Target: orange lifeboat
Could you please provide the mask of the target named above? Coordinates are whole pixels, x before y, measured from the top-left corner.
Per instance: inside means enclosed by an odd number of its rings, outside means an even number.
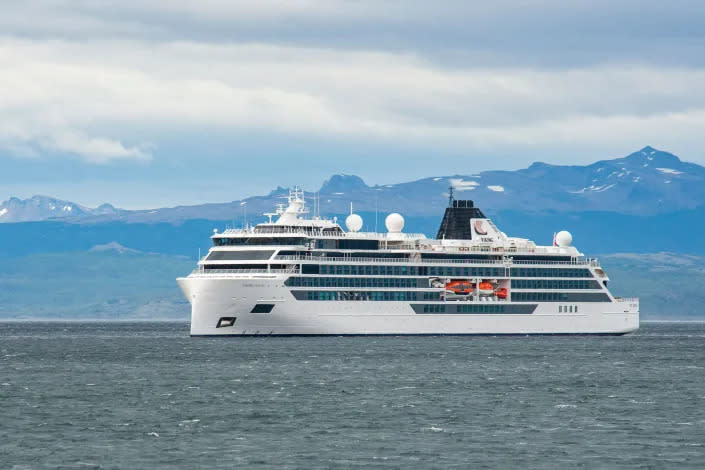
[[[481,282],[480,284],[479,282],[478,290],[480,295],[493,295],[494,291],[494,288],[492,284],[488,282]]]
[[[451,281],[444,286],[446,290],[458,295],[468,295],[472,293],[474,289],[474,285],[466,281]]]
[[[508,297],[508,293],[507,288],[499,288],[501,289],[497,289],[494,293],[497,298],[501,299],[505,299]]]

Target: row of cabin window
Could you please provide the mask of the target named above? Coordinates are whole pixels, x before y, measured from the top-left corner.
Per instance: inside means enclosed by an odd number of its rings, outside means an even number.
[[[424,306],[424,313],[443,313],[447,310],[445,305],[435,304],[427,304],[425,305]]]
[[[580,277],[592,277],[589,269],[579,268],[511,268],[511,277],[571,277],[575,278]]]
[[[377,275],[390,276],[394,275],[427,276],[452,276],[501,277],[505,275],[505,268],[470,267],[416,266],[352,265],[310,265],[304,264],[302,270],[303,274],[319,274],[352,275]]]
[[[595,302],[607,302],[611,299],[604,293],[576,293],[554,292],[512,292],[511,297],[512,301],[528,301],[545,302],[568,301]]]
[[[379,248],[377,240],[358,240],[336,239],[321,239],[311,240],[305,237],[225,237],[212,239],[215,246],[231,246],[236,245],[240,246],[245,245],[253,246],[258,245],[299,245],[303,246],[308,245],[315,247],[317,249],[322,249],[326,250],[335,249],[349,250],[353,249],[372,250],[376,250]]]
[[[564,306],[562,305],[558,307],[559,313],[578,313],[578,306],[576,305]]]
[[[402,301],[417,300],[416,297],[417,292],[395,291],[307,291],[307,300],[342,301]]]
[[[439,266],[407,266],[361,265],[303,264],[301,273],[308,274],[362,275],[399,275],[422,276],[475,277],[503,277],[507,274],[505,268],[493,267],[461,267]],[[592,277],[588,269],[568,268],[511,268],[511,277]]]
[[[288,286],[299,287],[383,287],[388,288],[392,287],[401,288],[414,288],[418,287],[418,281],[414,278],[407,278],[393,277],[377,278],[357,277],[353,278],[335,277],[291,277],[284,283]],[[428,281],[425,285],[428,286]]]
[[[459,305],[455,307],[455,311],[459,313],[505,313],[506,305],[494,305],[481,304],[477,305]],[[423,309],[424,313],[446,313],[446,305],[436,304],[426,304]],[[448,306],[449,309],[454,307]]]
[[[506,305],[499,305],[477,304],[475,305],[457,305],[457,313],[505,313]]]
[[[239,238],[214,238],[213,240],[214,246],[233,246],[248,245],[252,246],[273,245],[305,245],[307,240],[305,237],[253,237],[249,238],[245,237]]]
[[[572,279],[568,280],[558,279],[511,279],[511,287],[518,289],[599,289],[600,287],[599,283],[595,280],[580,280]]]

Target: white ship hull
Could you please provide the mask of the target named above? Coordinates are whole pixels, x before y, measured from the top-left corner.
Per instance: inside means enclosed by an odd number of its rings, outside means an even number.
[[[638,301],[572,302],[578,313],[559,312],[559,304],[555,302],[493,302],[502,305],[524,304],[537,305],[531,314],[471,313],[417,313],[409,301],[343,301],[297,300],[284,284],[286,276],[275,274],[239,275],[194,274],[177,280],[192,307],[191,336],[312,335],[451,335],[607,334],[620,335],[635,331],[639,325]],[[257,303],[275,305],[269,313],[250,313]],[[478,302],[446,301],[436,303],[447,306],[450,311],[459,303],[474,303]],[[231,326],[219,326],[220,318],[236,318]]]

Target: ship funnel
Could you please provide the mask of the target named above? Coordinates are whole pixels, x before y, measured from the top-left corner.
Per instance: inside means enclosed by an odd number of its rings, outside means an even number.
[[[459,200],[451,199],[449,205],[446,210],[437,234],[435,239],[464,240],[469,240],[473,238],[472,234],[471,219],[484,219],[486,218],[480,209],[475,207],[472,200]]]

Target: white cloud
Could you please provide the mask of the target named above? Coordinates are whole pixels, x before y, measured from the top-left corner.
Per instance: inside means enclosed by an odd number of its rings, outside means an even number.
[[[96,163],[103,163],[117,159],[130,159],[147,160],[151,158],[151,154],[147,151],[134,147],[126,147],[120,142],[115,140],[97,137],[91,137],[73,132],[60,132],[49,137],[43,145],[48,149],[76,155]]]
[[[443,149],[508,151],[530,148],[536,152],[584,146],[631,150],[648,142],[676,151],[698,145],[705,130],[705,69],[635,65],[599,65],[560,69],[463,67],[447,68],[432,64],[413,54],[253,44],[222,44],[191,42],[111,41],[38,41],[4,38],[0,44],[0,147],[16,156],[51,153],[76,155],[90,162],[101,163],[123,159],[148,160],[157,142],[143,136],[153,133],[188,134],[192,129],[259,130],[309,136],[347,137],[429,145]]]

